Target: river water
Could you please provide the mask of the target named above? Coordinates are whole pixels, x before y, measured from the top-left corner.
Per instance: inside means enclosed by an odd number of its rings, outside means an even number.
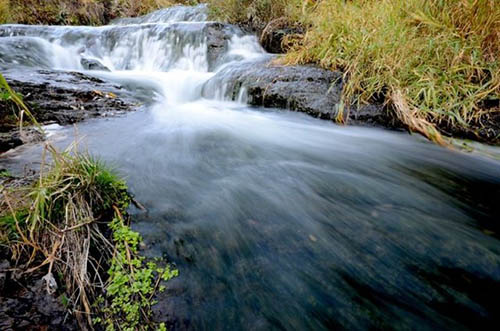
[[[223,85],[207,94],[205,86],[218,69],[268,57],[255,40],[235,28],[227,51],[215,65],[208,60],[205,7],[178,7],[138,19],[127,19],[102,28],[1,26],[0,66],[8,70],[36,68],[83,71],[80,58],[98,60],[111,70],[86,73],[124,85],[129,90],[146,95],[150,101],[139,111],[121,117],[88,121],[77,127],[81,144],[124,174],[134,195],[148,210],[147,214],[133,209],[134,226],[145,237],[147,256],[164,256],[177,265],[181,275],[171,282],[157,309],[157,315],[173,329],[234,330],[418,329],[495,329],[500,323],[500,179],[500,161],[444,149],[405,133],[370,128],[342,127],[289,111],[247,107],[244,87],[235,100],[227,99]],[[13,165],[40,161],[40,146],[24,146],[1,162]],[[64,146],[74,139],[74,128],[50,127],[54,143]]]

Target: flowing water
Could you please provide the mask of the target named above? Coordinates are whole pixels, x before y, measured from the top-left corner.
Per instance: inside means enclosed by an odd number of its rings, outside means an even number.
[[[89,121],[78,126],[78,134],[93,153],[115,165],[126,176],[132,192],[148,208],[148,213],[132,210],[135,227],[145,236],[147,255],[166,257],[177,265],[181,276],[171,282],[157,309],[159,318],[169,321],[171,329],[239,330],[374,329],[495,329],[500,321],[500,201],[500,161],[447,150],[410,135],[372,128],[342,127],[292,112],[246,106],[244,86],[235,100],[227,99],[223,84],[207,89],[207,83],[217,70],[267,57],[254,38],[230,27],[229,47],[216,63],[209,63],[204,7],[182,7],[158,12],[144,18],[120,20],[107,27],[31,27],[14,25],[0,27],[0,66],[6,70],[28,70],[32,67],[62,70],[82,70],[81,58],[98,60],[111,70],[88,73],[126,86],[129,90],[148,94],[152,102],[136,113],[113,119]],[[2,161],[12,166],[40,160],[40,146],[25,146]],[[50,128],[53,140],[62,147],[73,139],[73,128]]]

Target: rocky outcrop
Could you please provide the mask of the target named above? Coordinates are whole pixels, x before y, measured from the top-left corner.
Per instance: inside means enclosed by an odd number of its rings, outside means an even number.
[[[19,69],[14,71],[8,71],[4,73],[5,78],[13,89],[23,96],[23,100],[31,110],[33,114],[40,123],[56,123],[62,125],[76,123],[90,118],[117,115],[134,109],[139,102],[131,94],[117,85],[77,72],[65,72],[52,70],[24,71]],[[7,102],[1,102],[0,107],[0,153],[28,142],[40,140],[40,135],[35,129],[24,129],[22,136],[17,129],[15,114],[15,108]]]
[[[303,28],[297,25],[291,25],[286,18],[283,17],[270,21],[262,31],[260,35],[260,42],[262,46],[267,52],[275,54],[279,54],[286,53],[287,49],[286,44],[285,46],[287,37],[292,37],[295,35],[299,35],[304,33]]]
[[[375,104],[362,106],[341,107],[341,97],[343,85],[343,78],[340,72],[326,70],[312,66],[286,66],[274,64],[271,57],[266,60],[257,62],[238,63],[234,66],[229,66],[221,70],[204,86],[203,93],[205,97],[214,97],[218,95],[222,88],[225,98],[235,100],[239,98],[242,93],[247,95],[247,101],[250,105],[288,109],[306,113],[312,116],[330,120],[343,119],[358,122],[377,124],[386,124],[389,119],[383,107]]]

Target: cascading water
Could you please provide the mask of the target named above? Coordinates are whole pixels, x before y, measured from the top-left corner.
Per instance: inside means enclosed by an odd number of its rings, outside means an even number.
[[[260,61],[267,56],[254,38],[236,28],[206,21],[205,6],[166,9],[142,18],[120,20],[106,27],[41,27],[13,25],[0,27],[0,68],[11,71],[29,68],[57,70],[84,70],[81,59],[97,61],[109,70],[85,72],[119,84],[137,93],[148,90],[157,97],[148,109],[118,118],[85,122],[78,127],[90,150],[117,167],[125,175],[133,193],[149,210],[146,214],[133,210],[136,228],[144,235],[148,247],[145,253],[155,256],[163,255],[178,265],[181,276],[170,282],[168,290],[157,306],[157,317],[168,321],[171,329],[248,329],[257,330],[280,329],[492,329],[500,322],[496,300],[500,294],[500,255],[499,228],[500,162],[446,150],[405,134],[369,128],[341,127],[292,112],[246,107],[244,86],[237,93],[238,102],[227,100],[226,81],[209,82],[215,72],[240,65],[244,61]],[[7,162],[18,164],[39,160],[40,146],[27,147],[13,154]],[[73,129],[62,129],[53,137],[62,147],[73,139]],[[210,42],[214,30],[228,45],[214,55]]]

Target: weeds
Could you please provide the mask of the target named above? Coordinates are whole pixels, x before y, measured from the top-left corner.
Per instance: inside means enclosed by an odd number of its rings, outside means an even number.
[[[111,20],[118,17],[129,17],[143,15],[155,10],[177,4],[193,4],[199,2],[190,0],[47,0],[43,1],[35,0],[9,0],[0,0],[0,23],[11,21],[26,24],[74,25],[101,25],[106,24]]]
[[[260,28],[260,30],[264,29],[267,24],[278,19],[284,20],[289,24],[294,24],[301,20],[301,16],[302,0],[208,0],[210,11],[210,15],[214,18],[232,23],[239,23],[250,24],[255,27]]]
[[[151,324],[151,306],[155,304],[153,297],[158,291],[163,292],[165,288],[160,282],[169,280],[178,275],[178,270],[171,270],[169,266],[160,267],[153,261],[146,262],[144,257],[138,255],[138,246],[141,239],[138,233],[133,231],[125,224],[120,212],[117,208],[116,215],[109,226],[113,232],[113,238],[115,249],[108,272],[109,278],[106,290],[106,297],[102,296],[96,301],[97,305],[101,305],[100,309],[104,317],[97,317],[93,323],[105,325],[107,329],[113,329],[114,326],[119,325],[120,329],[129,330],[143,329],[144,323]],[[160,323],[159,328],[164,329],[164,325]]]

